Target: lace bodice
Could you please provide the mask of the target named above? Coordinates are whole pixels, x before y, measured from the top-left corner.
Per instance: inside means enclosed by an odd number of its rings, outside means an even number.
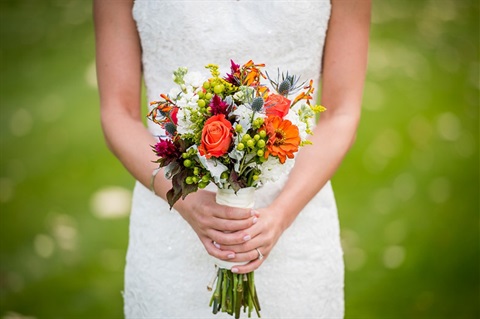
[[[143,54],[144,77],[149,101],[158,99],[159,94],[167,92],[173,87],[172,72],[182,65],[193,71],[203,72],[207,75],[204,66],[209,63],[219,64],[223,74],[228,71],[230,58],[241,65],[251,59],[257,63],[267,63],[266,70],[275,75],[278,67],[281,71],[288,71],[299,76],[305,80],[313,79],[316,88],[321,70],[321,64],[325,35],[330,14],[330,0],[290,1],[245,1],[241,0],[187,1],[135,0],[133,12],[141,38]]]

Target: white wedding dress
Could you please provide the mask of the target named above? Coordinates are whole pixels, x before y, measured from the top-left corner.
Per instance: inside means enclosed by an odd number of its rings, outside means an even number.
[[[224,71],[229,71],[230,59],[241,65],[251,59],[257,63],[265,63],[270,74],[276,74],[277,68],[301,76],[303,80],[313,79],[318,86],[325,35],[331,9],[329,0],[293,1],[247,1],[241,0],[187,1],[136,0],[133,11],[141,39],[145,83],[149,101],[158,99],[160,93],[167,92],[173,87],[172,72],[180,66],[186,66],[193,71],[205,71],[204,66],[209,63],[219,64]],[[176,211],[170,211],[166,202],[154,195],[138,182],[135,188],[130,223],[130,235],[125,274],[125,313],[127,318],[232,318],[225,314],[213,315],[208,304],[212,294],[205,288],[214,270],[214,263],[189,225]],[[343,255],[340,243],[337,210],[331,186],[328,182],[284,233],[263,265],[255,272],[257,289],[260,300],[262,318],[344,318],[344,297],[343,290],[344,274]],[[267,206],[277,195],[286,180],[267,185],[256,192],[256,207]],[[159,134],[155,127],[151,126],[152,133]]]

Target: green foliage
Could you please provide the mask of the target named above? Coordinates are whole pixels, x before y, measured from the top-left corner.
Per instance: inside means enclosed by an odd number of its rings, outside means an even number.
[[[478,318],[479,280],[478,218],[479,206],[478,154],[479,66],[478,0],[446,1],[375,1],[371,37],[369,70],[365,89],[364,108],[356,142],[333,180],[340,215],[346,264],[346,318]],[[0,317],[13,312],[38,318],[122,318],[123,269],[128,238],[128,219],[124,217],[106,219],[98,217],[96,196],[114,184],[125,190],[133,188],[133,180],[106,148],[100,126],[94,67],[94,42],[89,1],[0,1],[0,63],[2,78],[0,88]]]

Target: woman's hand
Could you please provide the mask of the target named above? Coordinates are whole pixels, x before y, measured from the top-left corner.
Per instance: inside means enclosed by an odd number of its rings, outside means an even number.
[[[258,220],[258,214],[250,209],[244,209],[218,205],[215,200],[215,193],[204,190],[200,190],[195,193],[189,194],[184,201],[180,200],[174,207],[193,229],[210,255],[219,259],[228,261],[237,260],[237,255],[235,251],[223,247],[236,247],[250,241],[254,236],[255,229],[251,228]]]
[[[239,243],[228,245],[220,245],[219,248],[223,251],[235,252],[235,257],[229,260],[235,262],[250,261],[249,263],[233,267],[231,272],[238,273],[248,273],[253,271],[260,267],[265,260],[267,258],[285,229],[277,211],[270,207],[256,210],[253,211],[256,216],[258,216],[255,223],[254,223],[248,228],[241,231],[243,233],[247,233],[252,237],[250,240]]]

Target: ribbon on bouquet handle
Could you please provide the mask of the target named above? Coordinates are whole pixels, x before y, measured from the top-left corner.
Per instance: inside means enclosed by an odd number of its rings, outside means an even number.
[[[253,208],[255,201],[255,187],[248,187],[246,188],[242,188],[235,193],[233,189],[218,189],[216,195],[216,200],[217,204],[227,206],[241,208]],[[215,263],[218,267],[230,270],[233,266],[243,265],[249,262],[233,262],[221,260],[217,258],[212,257]]]

